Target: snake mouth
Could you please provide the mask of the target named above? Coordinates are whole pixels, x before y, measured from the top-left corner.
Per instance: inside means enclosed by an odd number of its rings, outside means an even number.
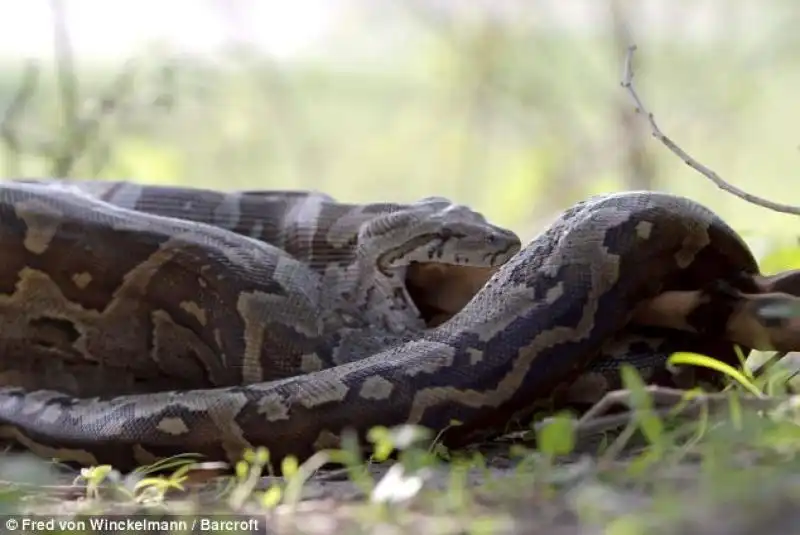
[[[486,267],[464,266],[436,263],[412,262],[407,271],[405,281],[406,289],[428,327],[435,327],[449,320],[465,307],[499,268],[495,267]]]

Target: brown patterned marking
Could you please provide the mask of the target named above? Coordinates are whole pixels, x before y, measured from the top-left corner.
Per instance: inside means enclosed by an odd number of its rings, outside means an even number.
[[[301,357],[301,372],[305,373],[309,373],[321,370],[324,368],[324,363],[320,357],[316,354],[306,354]]]
[[[441,369],[450,367],[455,359],[455,348],[443,343],[425,340],[409,342],[405,347],[411,354],[424,350],[429,356],[422,361],[415,362],[404,369],[404,374],[409,377],[413,377],[420,373],[432,374]]]
[[[295,371],[297,363],[299,347],[308,347],[319,334],[319,328],[317,324],[317,312],[308,300],[301,298],[290,299],[285,296],[260,291],[242,292],[238,296],[236,307],[239,318],[244,325],[243,336],[245,346],[242,362],[242,376],[246,384],[262,381],[265,376],[262,361],[269,357],[261,357],[264,346],[273,346],[277,342],[283,346],[284,363],[291,359],[291,372]],[[281,329],[291,333],[282,336],[278,334]],[[273,277],[281,270],[276,268]]]
[[[711,238],[708,229],[708,225],[705,225],[705,232],[692,232],[683,240],[682,249],[675,254],[675,260],[678,267],[684,269],[691,265],[700,251],[711,243]]]
[[[470,365],[476,365],[482,361],[484,356],[483,352],[477,349],[473,348],[467,348],[466,350],[470,358]]]
[[[216,346],[220,348],[223,347],[221,330],[218,328],[214,328],[213,335]],[[221,352],[220,359],[224,365],[226,363],[227,359],[225,354]]]
[[[281,397],[275,394],[270,394],[259,400],[258,413],[265,415],[268,421],[275,421],[288,419],[289,412],[289,408],[283,401]]]
[[[50,406],[46,406],[45,409],[40,412],[38,417],[42,419],[42,421],[49,423],[54,423],[58,421],[63,415],[63,410],[58,406],[52,405]]]
[[[19,271],[18,276],[17,291],[11,295],[0,295],[0,312],[4,317],[7,326],[16,329],[24,329],[31,317],[31,313],[36,310],[46,310],[50,318],[69,321],[81,336],[73,345],[75,350],[87,354],[84,326],[97,324],[103,314],[90,309],[85,309],[79,304],[66,299],[58,286],[46,273],[26,267]]]
[[[259,308],[259,300],[270,297],[260,292],[244,292],[240,295],[237,305],[237,311],[244,325],[244,337],[245,347],[242,359],[242,378],[247,383],[253,383],[262,380],[264,373],[261,361],[261,351],[265,341],[265,335],[266,323],[260,315],[254,314],[253,310]]]
[[[341,436],[326,429],[324,429],[319,434],[315,441],[313,443],[313,447],[315,451],[330,449],[338,449],[341,445]]]
[[[186,434],[190,431],[181,417],[163,417],[156,425],[157,429],[165,433],[175,436]]]
[[[23,244],[26,249],[35,254],[41,254],[45,252],[58,231],[62,212],[50,204],[34,199],[19,201],[14,204],[16,215],[26,223],[27,229]]]
[[[182,251],[184,246],[180,240],[170,239],[161,244],[159,248],[146,259],[137,265],[126,274],[123,279],[123,288],[126,293],[131,294],[133,293],[146,295],[146,290],[152,279],[158,276],[159,272],[163,269],[164,265],[173,260]],[[124,293],[120,290],[119,294]]]
[[[649,239],[653,228],[653,223],[646,221],[640,221],[635,228],[636,233],[639,238],[645,240]]]
[[[560,298],[564,295],[564,282],[560,282],[548,289],[544,297],[544,301],[548,304],[552,304],[556,302]]]
[[[151,312],[153,350],[150,356],[164,375],[179,379],[189,386],[200,387],[207,385],[231,384],[230,378],[234,371],[228,368],[220,361],[222,357],[217,348],[210,347],[190,329],[175,322],[164,309]]]
[[[426,410],[437,405],[446,399],[470,408],[497,407],[507,400],[517,392],[533,360],[540,350],[559,342],[585,335],[588,331],[584,328],[573,329],[564,327],[556,327],[539,335],[536,339],[525,347],[520,349],[518,358],[513,362],[512,368],[494,389],[479,391],[471,389],[467,390],[458,390],[451,387],[432,387],[419,390],[415,393],[408,419],[408,423],[416,424],[420,422]]]
[[[185,311],[197,319],[201,326],[205,327],[207,324],[207,318],[206,311],[197,303],[193,301],[184,301],[180,303],[180,307]]]
[[[81,273],[77,273],[72,276],[73,283],[80,289],[84,289],[92,282],[93,278],[90,272],[82,272]]]
[[[209,407],[203,394],[201,390],[197,393],[185,393],[174,404],[192,413],[203,413],[204,419],[190,430],[189,435],[208,435],[219,437],[218,441],[229,459],[238,459],[243,449],[252,447],[250,443],[244,436],[244,431],[236,421],[236,417],[249,402],[247,397],[239,392],[228,394],[222,402]],[[145,419],[151,419],[153,415],[145,412],[139,417]],[[133,403],[133,407],[139,412],[140,408]]]
[[[16,398],[8,398],[1,403],[0,402],[0,407],[4,410],[12,410],[21,402]]]
[[[132,448],[134,460],[138,465],[143,466],[150,465],[157,462],[160,458],[159,456],[149,452],[146,448],[139,444],[134,444]]]
[[[423,247],[438,237],[434,234],[423,234],[406,241],[401,245],[388,250],[379,256],[376,263],[379,269],[386,275],[390,274],[386,269],[396,264],[402,264],[404,259],[417,249]],[[384,236],[384,232],[379,234],[373,234],[373,238],[380,236]],[[386,236],[387,240],[391,238]]]
[[[339,379],[335,377],[327,377],[322,379],[302,391],[301,395],[298,396],[298,402],[303,406],[309,409],[326,403],[343,401],[349,392],[349,387]]]
[[[34,452],[39,456],[49,459],[57,459],[63,461],[79,463],[84,466],[96,466],[100,464],[94,455],[88,451],[76,448],[64,448],[54,447],[37,442],[25,435],[17,428],[11,428],[4,426],[0,428],[0,438],[14,440],[25,447]]]
[[[359,395],[363,398],[368,399],[379,400],[388,399],[394,389],[394,385],[388,380],[376,375],[368,378],[364,381],[360,390]]]

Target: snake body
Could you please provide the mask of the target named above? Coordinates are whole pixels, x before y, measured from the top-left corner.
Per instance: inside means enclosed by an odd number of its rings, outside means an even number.
[[[617,368],[619,362],[597,361],[609,344],[626,338],[633,309],[668,288],[697,287],[714,280],[742,280],[758,274],[758,265],[743,240],[711,210],[687,198],[658,192],[625,192],[594,197],[573,205],[523,249],[514,233],[492,225],[477,213],[435,197],[408,204],[350,205],[315,192],[219,192],[107,182],[55,183],[18,181],[0,184],[0,322],[0,434],[43,456],[86,464],[109,463],[125,468],[186,451],[235,462],[246,448],[266,446],[275,460],[291,454],[303,459],[321,448],[336,446],[345,428],[364,434],[370,427],[412,423],[443,431],[447,443],[459,444],[504,426],[592,370]],[[494,274],[451,319],[428,329],[403,284],[409,266],[420,261],[493,269]],[[664,355],[651,349],[642,355],[619,356],[641,367],[663,362]]]

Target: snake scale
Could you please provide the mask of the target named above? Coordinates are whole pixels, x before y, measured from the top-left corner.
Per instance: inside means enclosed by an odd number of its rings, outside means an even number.
[[[491,224],[475,211],[432,196],[415,203],[346,204],[320,193],[292,191],[218,192],[204,189],[143,186],[125,182],[56,182],[28,179],[0,183],[0,435],[42,456],[85,464],[109,463],[124,469],[186,451],[235,462],[246,447],[266,446],[275,461],[289,454],[304,458],[321,448],[336,446],[344,428],[364,434],[371,426],[413,423],[443,431],[454,419],[462,422],[442,435],[448,444],[460,444],[503,427],[584,377],[615,375],[619,362],[628,361],[643,370],[664,365],[663,339],[630,331],[633,310],[668,289],[696,289],[716,280],[728,281],[744,291],[753,290],[759,266],[743,240],[713,212],[688,198],[657,192],[625,192],[592,197],[565,210],[548,228],[523,248],[517,235]],[[439,325],[427,326],[406,285],[412,267],[427,264],[482,270],[486,278]],[[719,324],[705,334],[725,338]],[[433,296],[444,287],[438,282],[425,290]]]

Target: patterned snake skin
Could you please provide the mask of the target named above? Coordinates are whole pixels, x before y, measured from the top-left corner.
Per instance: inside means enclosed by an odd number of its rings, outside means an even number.
[[[604,389],[617,380],[619,362],[628,361],[644,371],[661,368],[669,348],[661,334],[638,332],[630,325],[635,310],[667,290],[696,290],[720,279],[743,291],[757,292],[758,265],[742,239],[711,211],[686,198],[655,192],[628,192],[595,197],[571,207],[523,249],[515,234],[488,223],[480,214],[437,197],[408,204],[344,204],[320,193],[281,191],[227,193],[116,182],[53,182],[26,180],[0,184],[0,323],[0,435],[42,456],[85,464],[110,463],[123,469],[186,451],[235,462],[246,447],[267,446],[274,461],[290,454],[305,458],[318,449],[336,446],[344,428],[364,433],[373,426],[413,423],[442,431],[454,418],[463,423],[444,432],[445,443],[457,445],[496,432],[589,377],[602,377]],[[448,292],[448,279],[422,283],[421,297],[413,299],[408,286],[415,269],[428,265],[480,274],[479,279],[438,325],[426,325],[420,299],[435,302]],[[704,340],[726,340],[726,317],[703,327]]]

